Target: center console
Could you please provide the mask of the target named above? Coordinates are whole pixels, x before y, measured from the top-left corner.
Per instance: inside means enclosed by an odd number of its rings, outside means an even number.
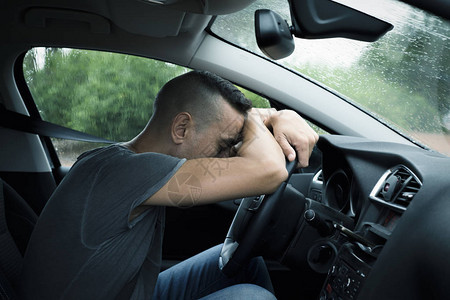
[[[322,287],[319,298],[323,300],[336,299],[348,300],[357,298],[369,275],[373,266],[376,262],[378,255],[382,252],[384,244],[388,241],[390,236],[408,205],[421,186],[421,182],[410,170],[403,166],[398,166],[389,170],[382,176],[373,189],[369,197],[370,202],[366,210],[362,215],[354,232],[337,224],[334,226],[339,233],[338,246],[338,252],[328,272],[327,277]]]
[[[321,300],[330,299],[356,299],[358,295],[359,291],[371,269],[370,263],[367,263],[360,253],[355,245],[349,243],[342,246],[335,261],[330,270],[319,297]]]

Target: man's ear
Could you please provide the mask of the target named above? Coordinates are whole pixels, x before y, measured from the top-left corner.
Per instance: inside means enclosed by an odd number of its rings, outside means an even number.
[[[189,131],[193,124],[192,116],[188,113],[186,112],[182,112],[178,114],[177,114],[174,119],[172,123],[171,131],[171,135],[172,139],[175,144],[181,144],[186,138]]]

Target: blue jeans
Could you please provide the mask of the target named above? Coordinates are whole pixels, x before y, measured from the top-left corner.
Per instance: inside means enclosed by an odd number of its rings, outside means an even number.
[[[218,262],[221,249],[220,244],[186,260],[160,273],[156,285],[153,297],[155,299],[172,299],[176,300],[185,299],[217,300],[222,299],[276,299],[273,294],[273,287],[265,263],[261,257],[253,258],[236,276],[229,278],[221,272],[218,266]]]

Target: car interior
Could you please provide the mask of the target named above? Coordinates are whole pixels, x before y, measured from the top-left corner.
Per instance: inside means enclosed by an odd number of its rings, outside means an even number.
[[[158,73],[160,83],[189,70],[205,70],[213,72],[237,85],[252,97],[277,110],[290,109],[297,111],[321,135],[307,168],[297,169],[288,163],[289,177],[273,194],[237,199],[185,209],[167,207],[162,269],[167,268],[212,246],[223,243],[223,249],[218,264],[226,275],[231,275],[252,256],[264,256],[278,299],[448,299],[447,283],[450,278],[450,48],[450,1],[388,0],[428,14],[440,22],[443,50],[434,52],[442,57],[439,69],[418,67],[439,74],[439,85],[427,86],[425,75],[404,70],[417,80],[418,90],[438,90],[441,98],[436,103],[445,112],[438,129],[445,146],[438,149],[401,130],[353,102],[332,88],[298,69],[291,69],[278,62],[302,50],[298,40],[314,41],[341,39],[371,44],[390,34],[400,25],[332,0],[281,0],[288,9],[288,18],[274,11],[270,0],[58,0],[0,0],[0,235],[0,299],[15,299],[23,259],[30,236],[42,210],[78,155],[89,149],[125,140],[129,136],[108,134],[121,126],[132,126],[135,131],[146,124],[133,121],[135,112],[128,111],[128,106],[136,106],[146,121],[150,107],[142,108],[137,100],[121,97],[129,90],[145,90],[142,82],[157,81],[148,74]],[[77,61],[80,69],[96,63],[108,72],[109,58],[124,55],[122,69],[107,75],[108,81],[97,83],[93,77],[65,79],[62,85],[53,84],[47,78],[63,76],[72,71],[61,63],[66,57]],[[227,17],[251,9],[252,41],[260,53],[249,51],[245,43],[230,42],[222,30],[237,40],[238,35],[231,26],[218,27]],[[84,80],[93,83],[93,88],[107,92],[110,102],[92,105],[84,101],[94,97],[91,90],[77,90],[76,100],[65,98],[65,93],[77,89]],[[107,111],[114,106],[123,112],[92,126],[96,115],[89,112]],[[78,151],[68,163],[63,152],[69,148],[64,141],[81,142],[71,147]],[[130,83],[122,87],[117,76],[129,72],[128,68],[143,71],[130,74]],[[404,99],[397,114],[406,109],[417,98]],[[236,29],[247,34],[251,30],[235,18]],[[77,124],[66,121],[67,115],[77,115],[81,121]],[[52,115],[47,111],[49,102],[59,103]],[[85,53],[97,57],[89,61],[82,57]],[[369,1],[369,7],[382,6],[376,1]],[[322,55],[317,42],[315,55]]]

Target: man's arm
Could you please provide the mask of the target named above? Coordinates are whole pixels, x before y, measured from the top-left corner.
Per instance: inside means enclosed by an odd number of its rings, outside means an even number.
[[[186,207],[254,195],[272,193],[287,177],[283,152],[275,139],[259,117],[253,113],[250,113],[244,126],[242,146],[238,150],[237,156],[228,158],[200,158],[186,161],[163,187],[146,201],[143,205],[158,205]]]

